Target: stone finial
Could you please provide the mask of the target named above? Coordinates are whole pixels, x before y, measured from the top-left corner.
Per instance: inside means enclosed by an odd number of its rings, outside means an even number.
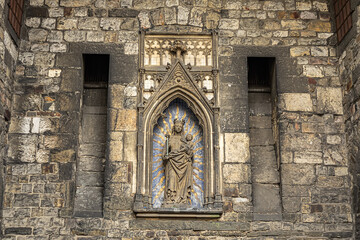
[[[172,43],[171,49],[170,47],[170,51],[176,53],[176,58],[181,59],[182,54],[186,52],[186,46],[182,41],[176,40]]]

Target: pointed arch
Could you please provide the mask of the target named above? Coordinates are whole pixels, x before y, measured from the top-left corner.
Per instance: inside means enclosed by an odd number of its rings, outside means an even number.
[[[194,80],[184,64],[178,60],[168,71],[163,80],[154,93],[146,102],[143,108],[139,108],[138,123],[139,127],[138,138],[137,192],[134,207],[135,213],[154,212],[175,211],[175,209],[164,209],[160,208],[154,209],[152,205],[152,183],[153,178],[152,174],[153,140],[154,129],[159,119],[172,102],[177,99],[181,99],[193,113],[199,122],[203,132],[204,164],[204,193],[204,199],[201,211],[207,214],[214,205],[215,194],[219,195],[216,188],[216,183],[215,179],[219,177],[218,164],[215,164],[214,149],[214,132],[218,133],[218,126],[215,122],[215,116],[214,109],[205,95]],[[198,208],[190,211],[199,212]],[[223,208],[215,210],[220,213]]]

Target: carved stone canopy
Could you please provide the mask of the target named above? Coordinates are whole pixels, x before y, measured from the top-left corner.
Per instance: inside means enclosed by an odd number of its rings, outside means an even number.
[[[144,71],[140,71],[140,87],[138,115],[139,128],[138,141],[137,191],[134,210],[138,216],[184,216],[193,216],[197,214],[206,217],[218,217],[222,212],[222,204],[219,179],[219,155],[217,147],[219,126],[219,110],[216,106],[217,76],[205,65],[202,71],[192,71],[184,62],[183,54],[187,52],[187,46],[183,44],[187,38],[183,37],[178,40],[170,37],[170,41],[160,37],[163,48],[168,47],[169,51],[176,52],[176,57],[172,62],[163,67],[143,66]],[[172,170],[167,167],[167,161],[177,161],[190,166],[185,168],[188,175],[193,173],[194,177],[189,177],[186,185],[186,190],[192,192],[180,195],[170,187],[166,188],[168,181],[174,178],[167,172]],[[175,119],[182,117],[194,126],[183,126],[182,136],[168,138],[169,130],[174,127]],[[197,153],[182,152],[181,147],[185,148],[190,146]],[[166,197],[175,203],[179,202],[183,204],[165,204]],[[191,135],[192,140],[187,143],[185,139],[185,133]],[[204,81],[211,81],[211,89],[206,88]],[[200,74],[212,76],[198,80]],[[168,157],[164,157],[164,149],[170,150]],[[210,43],[214,40],[210,38],[201,37]],[[140,51],[151,53],[145,48]],[[185,188],[175,188],[184,192]],[[186,164],[191,159],[194,163]],[[171,147],[179,149],[172,151]],[[158,42],[151,38],[153,43]],[[182,200],[175,198],[181,196]],[[169,190],[164,194],[164,189]],[[196,160],[195,157],[203,160]],[[194,146],[195,143],[200,145]]]

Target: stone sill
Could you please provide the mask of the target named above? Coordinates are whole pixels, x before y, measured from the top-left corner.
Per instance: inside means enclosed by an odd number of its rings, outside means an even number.
[[[162,208],[160,209],[134,209],[136,216],[137,217],[160,218],[158,217],[173,218],[220,218],[223,212],[223,208],[205,209],[200,209],[178,208]]]

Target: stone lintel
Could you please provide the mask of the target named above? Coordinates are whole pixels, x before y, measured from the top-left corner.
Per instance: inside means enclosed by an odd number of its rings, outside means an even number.
[[[179,218],[220,218],[223,211],[223,209],[221,208],[207,209],[202,209],[180,208],[167,208],[151,209],[147,209],[143,208],[141,209],[135,208],[134,211],[137,217],[147,217],[151,218],[154,217]]]

